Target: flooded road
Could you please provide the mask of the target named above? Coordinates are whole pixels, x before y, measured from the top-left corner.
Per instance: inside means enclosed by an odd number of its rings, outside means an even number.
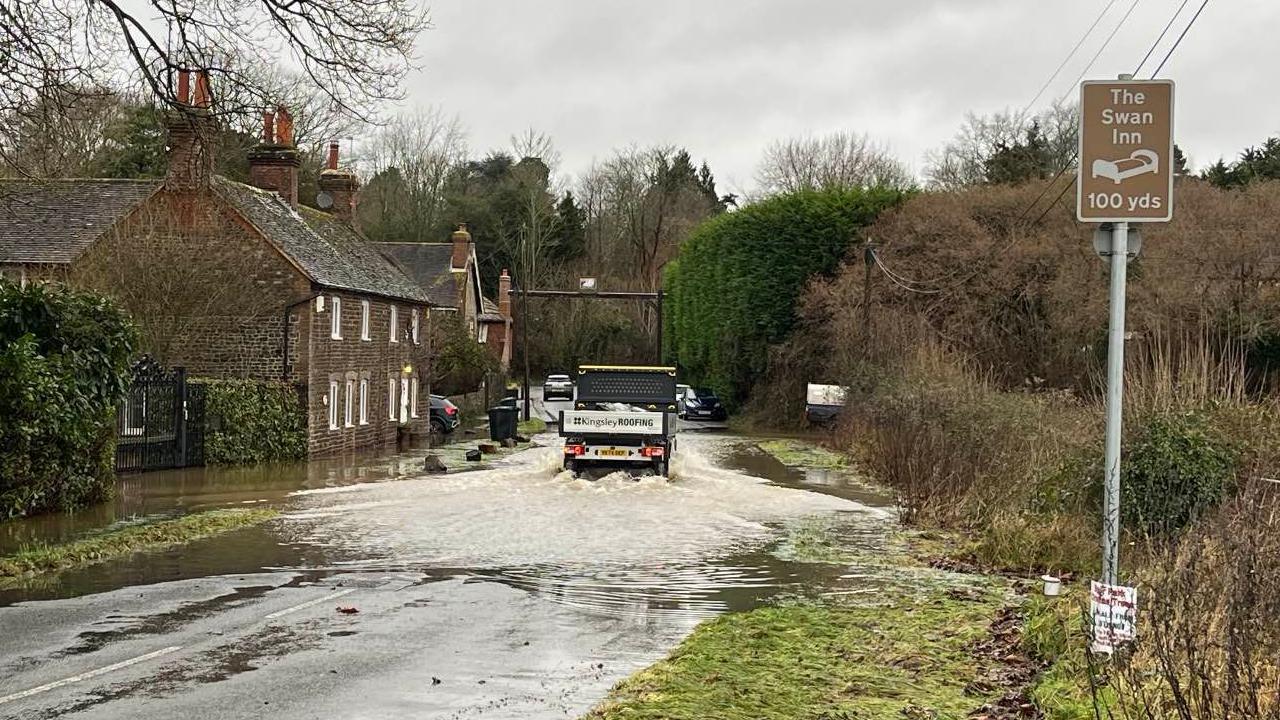
[[[359,468],[318,469],[263,489],[234,487],[168,496],[208,506],[264,501],[284,512],[276,521],[163,553],[98,565],[40,584],[0,592],[0,717],[283,717],[572,717],[586,711],[619,679],[661,657],[702,619],[725,611],[752,607],[780,594],[858,583],[857,575],[839,566],[790,562],[775,550],[787,527],[821,518],[874,546],[893,522],[883,499],[839,478],[791,471],[738,438],[682,432],[671,480],[612,475],[591,483],[560,471],[558,447],[538,447],[504,459],[491,470],[415,478],[411,460],[381,460]]]

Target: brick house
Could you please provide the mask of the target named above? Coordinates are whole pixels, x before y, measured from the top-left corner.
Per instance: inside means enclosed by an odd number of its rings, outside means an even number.
[[[449,243],[384,242],[375,244],[383,254],[427,292],[429,301],[436,310],[457,313],[462,317],[468,330],[479,343],[484,344],[498,361],[503,371],[508,370],[511,357],[512,318],[510,293],[512,280],[505,269],[499,279],[498,298],[496,302],[484,296],[472,237],[463,223],[452,234]]]
[[[263,142],[249,154],[251,185],[234,182],[212,173],[212,159],[202,139],[207,128],[207,93],[198,77],[193,100],[183,73],[178,95],[194,112],[169,120],[169,168],[164,180],[0,180],[0,274],[20,280],[56,280],[103,289],[119,298],[144,328],[165,339],[164,363],[185,366],[193,376],[282,380],[305,386],[309,454],[326,456],[395,443],[402,426],[419,433],[428,427],[429,401],[418,389],[432,304],[431,295],[361,235],[353,220],[360,185],[354,173],[339,167],[336,144],[330,146],[328,165],[319,178],[325,212],[297,205],[299,155],[292,141],[292,122],[286,110],[264,116]]]

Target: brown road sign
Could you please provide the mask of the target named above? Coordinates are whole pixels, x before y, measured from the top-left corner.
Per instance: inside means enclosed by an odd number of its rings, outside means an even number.
[[[1085,81],[1081,87],[1079,144],[1079,171],[1077,175],[1077,218],[1083,222],[1167,222],[1172,218],[1174,84],[1170,80]]]

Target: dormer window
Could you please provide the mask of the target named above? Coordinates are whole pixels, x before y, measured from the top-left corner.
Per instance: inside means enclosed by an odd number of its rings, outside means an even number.
[[[334,296],[330,298],[331,308],[331,339],[338,340],[342,340],[341,325],[341,298]]]

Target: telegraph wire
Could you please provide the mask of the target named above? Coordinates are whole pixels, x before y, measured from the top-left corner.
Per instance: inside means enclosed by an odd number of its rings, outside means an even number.
[[[1158,76],[1164,66],[1178,47],[1207,5],[1210,0],[1204,0],[1175,42],[1151,76],[1153,79]]]
[[[1081,72],[1074,83],[1068,89],[1058,101],[1059,105],[1063,102],[1079,84],[1111,42],[1118,32],[1125,24],[1141,0],[1134,0],[1125,14],[1108,36],[1104,42]]]
[[[1133,72],[1134,77],[1138,76],[1142,68],[1150,58],[1158,46],[1187,5],[1190,0],[1183,0],[1169,21]]]
[[[1117,1],[1118,0],[1110,0],[1100,13],[1063,60],[1041,87],[1035,95],[1024,107],[1019,116],[1023,117],[1048,88],[1078,51]],[[1183,0],[1185,4],[1189,0]]]

